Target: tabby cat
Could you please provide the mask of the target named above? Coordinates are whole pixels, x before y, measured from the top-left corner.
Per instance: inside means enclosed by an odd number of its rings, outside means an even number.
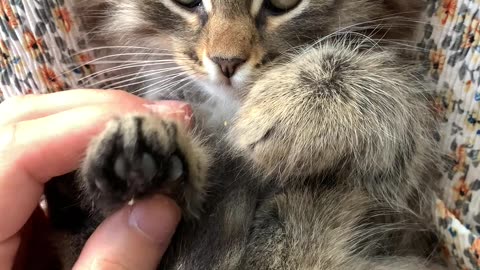
[[[419,66],[414,57],[413,36],[425,2],[417,0],[86,0],[73,3],[90,34],[89,41],[98,53],[97,63],[106,65],[100,73],[109,75],[102,82],[113,88],[119,88],[156,99],[181,99],[193,104],[196,125],[190,132],[174,122],[151,115],[125,115],[111,121],[103,133],[93,140],[74,184],[61,178],[49,184],[46,193],[54,227],[62,237],[64,268],[70,268],[86,239],[104,217],[132,200],[163,192],[174,198],[183,210],[183,219],[158,269],[357,269],[361,270],[400,269],[429,269],[436,242],[431,226],[438,164],[435,142],[435,121],[428,90],[419,78]]]

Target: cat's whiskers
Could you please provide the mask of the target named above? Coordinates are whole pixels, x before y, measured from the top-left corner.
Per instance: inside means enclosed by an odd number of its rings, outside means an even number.
[[[156,81],[160,80],[160,82],[163,82],[168,81],[172,78],[178,75],[178,73],[174,74],[173,74],[165,76],[159,76],[151,78],[151,77],[146,78],[146,79],[135,81],[132,83],[127,83],[120,85],[116,85],[115,87],[116,89],[120,89],[127,90],[127,87],[132,87],[130,86],[137,85],[144,86],[146,82],[152,81]],[[144,89],[139,89],[132,92],[135,94],[139,93]]]
[[[187,76],[184,75],[187,75],[188,73],[189,72],[185,72],[176,77],[171,78],[170,82],[161,86],[160,88],[156,89],[152,89],[145,92],[145,94],[156,93],[161,93],[167,91],[168,91],[169,94],[173,94],[172,88],[178,91],[178,89],[175,89],[177,86],[192,79]],[[184,78],[180,79],[181,80],[176,80],[177,77],[181,77],[180,76],[185,76]]]
[[[384,21],[388,20],[395,21],[396,26],[400,22],[410,22],[416,24],[426,25],[429,24],[435,26],[443,26],[440,24],[432,24],[432,22],[423,21],[423,20],[414,19],[401,15],[411,15],[416,13],[414,12],[400,12],[396,13],[392,13],[385,16],[375,18],[375,19],[370,20],[358,23],[351,25],[358,25],[375,23],[380,21]]]
[[[145,68],[151,65],[145,65],[147,66],[142,66],[140,70],[138,72],[134,73],[128,73],[121,75],[113,76],[106,79],[99,81],[97,81],[93,84],[101,84],[114,81],[117,83],[120,82],[129,82],[127,81],[133,79],[137,78],[141,78],[152,74],[156,74],[156,73],[161,71],[162,70],[168,71],[170,70],[181,69],[181,67],[172,67],[160,69],[150,69],[146,71],[144,71]],[[118,81],[118,80],[122,80],[123,81]],[[153,65],[156,66],[158,65]]]
[[[403,27],[401,28],[409,27],[414,28],[415,26],[411,24],[413,23],[417,24],[421,21],[411,19],[397,15],[404,13],[399,13],[388,16],[382,17],[375,19],[367,21],[357,23],[342,27],[327,35],[321,38],[312,44],[307,47],[307,49],[312,48],[326,41],[327,40],[337,36],[341,36],[347,34],[363,35],[364,37],[368,37],[364,34],[358,33],[358,31],[372,30],[369,36],[369,40],[373,40],[373,35],[386,28],[390,30],[396,27]],[[394,19],[396,20],[395,24],[376,23],[388,20],[392,20]],[[399,20],[407,23],[404,24],[398,23]]]
[[[173,51],[168,49],[152,48],[148,47],[136,46],[96,46],[98,47],[94,47],[86,49],[80,51],[73,55],[76,55],[84,53],[88,53],[103,50],[119,50],[121,49],[126,51],[127,50],[143,50],[146,52],[150,51],[155,52],[162,52],[167,53],[165,52],[170,52],[170,55],[173,55]]]
[[[162,87],[158,89],[153,89],[149,90],[142,94],[140,96],[153,95],[158,93],[162,93],[162,97],[163,99],[176,98],[175,93],[181,92],[182,91],[188,86],[189,86],[195,82],[194,80],[188,77],[185,78],[179,81],[179,83],[171,86],[167,85]],[[180,84],[187,81],[188,82],[178,88],[176,88],[178,84]]]
[[[170,84],[164,85],[160,88],[153,92],[154,93],[158,93],[166,91],[170,92],[169,93],[169,95],[173,95],[174,90],[173,92],[172,89],[173,89],[177,92],[182,90],[186,88],[188,86],[194,83],[195,81],[191,76],[191,72],[187,70],[183,76],[185,76],[184,78],[178,81],[172,81]],[[182,85],[178,88],[176,88],[180,85]]]
[[[107,73],[116,72],[116,71],[125,70],[130,68],[134,68],[159,65],[174,65],[176,61],[169,59],[162,59],[160,60],[144,60],[132,61],[130,60],[126,62],[126,64],[115,66],[109,68],[105,68],[101,69],[100,70],[85,76],[80,79],[84,80],[97,77]],[[102,60],[101,62],[100,60],[99,64],[103,64]],[[122,61],[118,61],[119,64]]]
[[[144,64],[153,63],[158,63],[165,62],[169,61],[173,63],[176,61],[172,59],[148,60],[149,59],[146,59],[144,60],[102,60],[95,63],[95,64],[100,65],[122,64],[130,64],[139,63],[137,64],[146,63]]]
[[[169,53],[142,53],[136,52],[134,53],[123,53],[111,54],[96,58],[92,59],[70,69],[60,73],[54,78],[59,78],[64,75],[73,72],[78,69],[88,65],[99,64],[108,64],[108,59],[113,58],[128,56],[130,60],[119,60],[121,59],[113,60],[117,63],[121,63],[121,61],[136,61],[139,65],[143,62],[140,61],[168,61],[168,58],[173,58],[173,54]],[[106,46],[102,47],[98,47],[85,50],[84,49],[83,54],[97,50],[112,48],[123,48],[127,47],[131,49],[135,47],[128,46]],[[79,79],[79,81],[85,80],[91,77],[99,76],[104,73],[106,73],[105,68],[101,70],[87,75]],[[164,57],[163,59],[153,60],[150,58],[153,56],[160,56]],[[151,59],[137,60],[133,59],[137,56],[140,56]],[[83,53],[81,52],[71,56],[72,58],[77,56]],[[123,66],[118,66],[115,68],[119,68]],[[136,47],[137,48],[144,48],[142,47]],[[175,60],[171,60],[172,62]]]
[[[163,66],[170,67],[175,64],[173,61],[169,62],[170,61],[163,61],[161,62],[153,62],[141,63],[143,62],[126,64],[109,68],[104,69],[83,77],[82,80],[86,80],[89,81],[95,78],[103,75],[120,71],[124,71],[130,69],[134,69],[138,68],[142,69],[148,67],[154,67],[159,66],[159,67]],[[124,77],[133,75],[130,73],[131,74],[124,75],[121,74],[114,77],[109,77],[100,81],[92,82],[95,84],[99,84],[103,83],[107,81],[111,81],[117,79],[124,79],[121,77],[126,76]]]
[[[100,70],[85,76],[80,79],[85,84],[92,83],[96,83],[91,81],[93,81],[99,77],[104,77],[102,76],[107,75],[114,72],[121,71],[138,68],[142,68],[145,64],[139,63],[135,63],[137,64],[127,64],[113,67]],[[108,78],[102,79],[103,80],[111,80],[111,77],[106,77]],[[157,65],[159,64],[154,64]]]
[[[131,93],[135,94],[144,93],[148,93],[149,91],[144,92],[146,91],[145,90],[163,83],[167,81],[169,81],[169,82],[179,77],[186,75],[188,73],[186,71],[182,72],[181,72],[164,77],[162,80],[156,82],[151,84],[149,84]],[[167,85],[163,86],[166,87],[167,87]]]
[[[105,86],[105,88],[116,88],[118,87],[125,88],[129,86],[156,80],[159,78],[157,77],[153,77],[151,76],[165,74],[174,71],[183,69],[180,67],[172,67],[174,68],[170,68],[160,69],[155,70],[139,73],[131,74],[129,75],[134,77],[132,78],[131,78],[112,83]],[[135,81],[140,78],[144,78],[147,77],[147,78],[139,81]]]

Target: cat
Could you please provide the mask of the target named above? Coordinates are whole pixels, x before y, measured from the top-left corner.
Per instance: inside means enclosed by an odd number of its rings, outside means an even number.
[[[74,7],[89,32],[89,44],[97,48],[99,64],[115,64],[96,75],[110,71],[106,80],[109,85],[152,98],[173,98],[191,102],[194,109],[195,127],[189,132],[177,123],[156,116],[135,114],[118,117],[110,122],[102,133],[93,140],[79,171],[52,181],[47,185],[46,194],[52,224],[58,235],[63,267],[69,269],[89,235],[106,216],[132,200],[163,192],[174,198],[183,211],[183,219],[158,269],[415,269],[429,269],[437,241],[431,224],[440,163],[435,140],[436,123],[429,90],[421,80],[411,44],[424,2],[415,0],[90,0],[74,2]],[[75,174],[76,182],[68,181]]]

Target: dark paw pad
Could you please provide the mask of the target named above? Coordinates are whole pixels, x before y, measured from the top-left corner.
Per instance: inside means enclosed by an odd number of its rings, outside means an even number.
[[[168,187],[170,183],[175,183],[186,174],[186,166],[181,154],[176,146],[175,133],[159,120],[158,126],[151,123],[145,124],[146,119],[137,116],[118,120],[112,123],[107,129],[92,145],[81,172],[87,181],[87,192],[93,199],[93,203],[104,209],[110,209],[134,199],[143,197]]]

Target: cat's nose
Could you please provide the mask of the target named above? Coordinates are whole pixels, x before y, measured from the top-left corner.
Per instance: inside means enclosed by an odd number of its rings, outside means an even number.
[[[240,66],[246,62],[246,60],[241,58],[230,58],[212,57],[211,60],[219,66],[221,70],[225,77],[230,78],[232,77]]]

